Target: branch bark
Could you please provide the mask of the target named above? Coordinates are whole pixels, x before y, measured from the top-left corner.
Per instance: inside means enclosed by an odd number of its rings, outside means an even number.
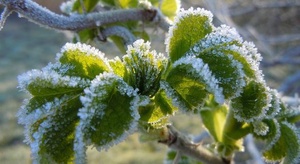
[[[204,147],[200,144],[193,143],[190,139],[183,135],[171,125],[167,126],[169,134],[169,135],[168,139],[159,141],[160,143],[165,144],[170,148],[177,151],[181,154],[191,157],[195,159],[209,164],[213,163],[214,164],[230,164],[230,161],[223,159],[219,157],[215,154]]]
[[[30,0],[0,0],[0,4],[4,5],[9,11],[14,11],[32,21],[41,25],[52,28],[60,30],[78,31],[80,30],[94,28],[105,25],[118,22],[135,21],[152,21],[158,12],[154,9],[136,9],[118,10],[114,10],[103,12],[89,13],[84,15],[76,14],[68,16],[62,15],[57,14],[45,8]]]

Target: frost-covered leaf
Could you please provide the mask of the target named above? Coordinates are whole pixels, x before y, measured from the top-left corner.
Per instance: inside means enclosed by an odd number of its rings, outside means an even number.
[[[137,91],[127,84],[119,77],[110,73],[103,73],[96,77],[92,82],[91,86],[84,90],[85,96],[80,97],[84,107],[79,110],[80,123],[77,129],[76,134],[75,151],[79,153],[76,154],[78,162],[82,160],[82,153],[85,149],[85,146],[93,144],[99,150],[106,149],[124,140],[127,136],[135,131],[137,127],[137,122],[140,117],[138,113],[139,101],[139,96],[137,95]]]
[[[33,97],[29,100],[25,101],[18,114],[19,123],[25,125],[25,140],[31,147],[34,161],[39,163],[47,162],[45,163],[66,163],[71,161],[74,155],[73,148],[74,134],[76,123],[80,120],[77,116],[78,109],[82,107],[79,97],[83,92],[84,88],[89,85],[89,81],[76,77],[62,76],[53,70],[58,64],[50,64],[42,70],[33,70],[23,74],[18,77],[19,83],[19,87],[23,90],[27,90]]]
[[[285,103],[281,102],[280,103],[280,109],[279,113],[275,116],[278,120],[282,121],[286,121],[290,123],[295,123],[299,121],[300,119],[300,107],[294,106],[287,106]]]
[[[193,110],[203,105],[204,102],[209,94],[209,90],[216,89],[213,91],[219,92],[217,83],[215,79],[211,74],[207,66],[203,64],[202,60],[190,57],[184,57],[182,60],[178,60],[173,66],[168,75],[166,80],[179,97],[179,102],[184,104],[182,105],[186,107],[181,110]],[[216,95],[222,95],[221,93]],[[223,99],[220,100],[223,101]]]
[[[258,53],[253,45],[247,42],[243,42],[242,38],[240,36],[234,28],[231,28],[225,25],[221,25],[221,26],[216,28],[204,38],[199,41],[190,49],[188,53],[199,54],[205,53],[213,51],[219,51],[224,53],[230,55],[243,66],[243,71],[246,77],[254,79],[262,79],[261,71],[259,71],[258,62],[259,57],[260,59],[260,54]]]
[[[114,59],[109,61],[109,64],[113,71],[113,73],[121,77],[124,77],[125,75],[126,68],[124,63],[121,61],[119,57],[115,57]]]
[[[30,106],[24,106],[23,111],[19,111],[19,122],[24,124],[26,129],[25,130],[27,137],[26,141],[30,144],[32,152],[32,157],[34,162],[39,163],[63,163],[72,162],[74,155],[73,147],[75,127],[79,120],[77,115],[78,109],[82,106],[79,99],[80,93],[77,94],[65,95],[60,98],[56,98],[52,101],[50,101],[44,104],[39,108],[36,108],[33,112],[27,115],[25,110]]]
[[[225,51],[220,48],[216,47],[212,49],[208,49],[198,54],[192,53],[188,55],[194,55],[198,58],[201,58],[203,61],[203,63],[207,64],[209,69],[212,73],[213,76],[217,79],[219,87],[223,89],[223,93],[225,98],[232,98],[236,97],[241,93],[242,89],[245,85],[245,74],[243,70],[243,67],[241,63],[234,59],[233,54],[232,56],[230,52]]]
[[[62,101],[57,108],[51,109],[56,111],[55,115],[48,116],[48,118],[40,123],[38,130],[33,135],[35,141],[31,145],[32,149],[32,153],[38,156],[41,157],[41,161],[54,161],[57,163],[64,163],[71,162],[74,157],[74,153],[73,146],[75,135],[75,128],[79,120],[77,115],[78,109],[81,105],[79,98],[79,94],[74,96],[68,97],[68,100]],[[34,148],[36,145],[34,144],[39,144],[39,151],[35,154]]]
[[[184,56],[187,51],[196,43],[206,35],[212,31],[213,26],[211,22],[212,22],[212,14],[208,11],[199,8],[195,10],[192,8],[188,9],[190,10],[181,10],[175,18],[173,26],[171,26],[167,35],[166,40],[166,50],[169,55],[172,62],[174,62],[183,56]]]
[[[281,109],[280,105],[279,96],[277,91],[273,89],[270,89],[271,99],[270,106],[267,111],[266,114],[266,118],[271,119],[275,117],[277,116],[275,115],[278,115]]]
[[[170,71],[168,75],[167,80],[171,85],[173,88],[172,84],[174,83],[174,85],[178,85],[178,89],[182,89],[185,90],[183,86],[183,88],[181,88],[182,85],[180,84],[182,79],[183,78],[191,82],[191,83],[195,82],[195,86],[197,82],[205,88],[201,87],[203,91],[198,93],[197,96],[193,98],[193,95],[190,96],[191,100],[187,100],[187,101],[192,103],[192,105],[201,104],[208,93],[205,92],[208,92],[214,95],[214,98],[216,102],[222,104],[224,101],[224,96],[222,92],[222,88],[219,87],[219,83],[217,79],[213,76],[213,74],[209,69],[208,65],[205,64],[202,60],[202,59],[197,58],[194,56],[187,56],[178,60],[173,64],[173,68]],[[201,99],[197,98],[195,98],[202,94],[203,98]],[[186,90],[186,95],[190,92]],[[182,97],[188,97],[183,94]],[[193,84],[192,83],[190,87],[194,86]],[[189,87],[189,84],[186,86]]]
[[[164,164],[173,164],[176,158],[176,154],[178,153],[177,151],[170,149],[168,149],[164,162]],[[203,163],[187,156],[183,155],[181,155],[181,157],[177,162],[176,160],[177,164],[201,164]]]
[[[286,122],[281,122],[280,127],[281,135],[279,139],[270,149],[263,152],[263,155],[267,160],[272,161],[277,161],[283,159],[282,163],[285,164],[295,164],[299,163],[300,151],[299,128],[298,130],[294,125],[293,125]]]
[[[162,73],[166,66],[166,61],[165,57],[161,54],[157,54],[156,51],[150,51],[150,42],[146,42],[145,44],[143,40],[138,40],[132,44],[134,46],[128,46],[127,55],[123,56],[123,61],[125,65],[125,70],[124,81],[128,83],[131,86],[139,89],[139,94],[145,95],[152,96],[157,92],[159,88],[159,84],[161,77]]]
[[[253,133],[255,138],[264,140],[265,142],[266,140],[266,146],[265,144],[264,150],[269,150],[278,140],[281,134],[280,127],[280,126],[277,120],[275,119],[270,119],[268,120],[263,120],[262,122],[268,127],[268,131],[264,135],[260,135],[256,133]],[[254,127],[252,128],[256,128],[258,127]],[[254,132],[256,131],[254,130],[253,130]]]
[[[269,94],[269,90],[265,85],[264,83],[259,83],[255,81],[251,81],[244,87],[242,92],[240,96],[231,100],[231,105],[232,109],[234,112],[235,118],[240,121],[247,122],[251,122],[255,121],[260,120],[265,117],[266,117],[266,112],[269,106],[271,99],[270,95]]]
[[[178,13],[180,6],[180,1],[178,0],[162,0],[159,7],[160,7],[161,12],[167,17],[171,20],[173,20],[177,13]]]
[[[270,131],[269,128],[269,127],[265,122],[261,121],[254,121],[256,122],[252,122],[253,130],[253,132],[257,135],[264,136]]]
[[[104,54],[95,48],[85,44],[78,43],[74,44],[70,43],[67,43],[62,49],[60,54],[57,55],[57,59],[61,64],[67,68],[67,70],[61,73],[65,74],[63,75],[75,76],[83,78],[91,79],[91,80],[101,73],[110,71],[110,67],[109,66],[108,61],[104,56]]]

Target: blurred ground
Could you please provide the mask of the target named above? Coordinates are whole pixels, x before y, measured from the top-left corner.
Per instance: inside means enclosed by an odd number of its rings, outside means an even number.
[[[30,151],[27,145],[23,144],[23,128],[17,124],[16,113],[22,102],[28,95],[17,90],[17,76],[22,73],[31,69],[40,69],[55,59],[55,55],[68,40],[63,33],[43,28],[28,21],[23,18],[21,20],[16,14],[9,17],[4,27],[0,33],[0,142],[0,164],[6,164],[31,163],[30,158]],[[284,0],[277,1],[277,5],[264,5],[260,2],[259,6],[256,1],[226,0],[220,6],[220,1],[211,1],[205,3],[197,0],[189,0],[183,2],[183,8],[189,8],[190,6],[201,7],[205,5],[211,9],[219,20],[215,23],[223,22],[230,25],[236,26],[247,40],[253,40],[258,46],[260,51],[265,58],[262,64],[262,68],[265,74],[268,84],[275,88],[280,88],[287,79],[298,73],[300,64],[291,63],[290,60],[295,61],[300,58],[300,50],[298,50],[300,43],[300,7],[291,3],[296,1],[290,1],[288,6]],[[93,150],[88,151],[89,163],[161,163],[166,149],[164,146],[154,143],[140,144],[137,135],[134,135],[124,142],[106,152],[99,153]],[[197,134],[200,130],[199,126],[200,122],[198,118],[187,116],[179,116],[180,124],[175,122],[175,126],[187,132]],[[153,31],[153,46],[164,52],[163,35],[159,32]],[[110,44],[106,43],[100,46],[101,50],[111,57],[117,54],[118,50]],[[293,86],[287,89],[286,93],[292,95],[295,93],[300,93],[300,84],[299,79],[286,84]],[[47,5],[52,11],[59,11],[57,7],[60,1],[55,1],[39,0],[40,4]],[[287,55],[284,61],[278,64],[278,60]],[[270,4],[274,4],[274,1],[261,1]],[[291,56],[288,52],[293,52]]]

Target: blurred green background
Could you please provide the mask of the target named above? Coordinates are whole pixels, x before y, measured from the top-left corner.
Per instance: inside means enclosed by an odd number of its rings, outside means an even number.
[[[265,0],[260,2],[265,2],[266,7],[262,8],[257,7],[258,1],[252,0],[253,1],[226,0],[222,1],[214,0],[203,1],[193,0],[182,1],[182,6],[187,9],[191,6],[196,7],[204,7],[212,11],[216,15],[215,24],[222,22],[238,28],[243,36],[248,40],[252,40],[257,44],[260,51],[265,58],[262,64],[262,68],[266,76],[268,84],[275,88],[280,88],[285,82],[290,85],[289,89],[283,92],[288,95],[292,95],[299,92],[300,78],[293,82],[287,83],[288,79],[299,72],[299,64],[300,52],[299,48],[300,36],[296,37],[300,34],[300,12],[299,3],[291,4],[283,0],[277,1],[275,6],[271,7],[274,1]],[[19,18],[17,14],[13,14],[8,19],[4,27],[0,32],[0,164],[6,164],[31,163],[29,147],[23,143],[23,127],[17,124],[16,114],[24,98],[28,98],[28,94],[19,91],[17,87],[17,76],[31,69],[39,69],[54,61],[56,54],[65,43],[69,41],[68,34],[45,28],[28,21],[23,18]],[[88,159],[89,163],[132,163],[141,163],[145,164],[149,163],[162,163],[166,151],[166,147],[155,142],[145,143],[140,143],[138,139],[138,135],[134,134],[124,142],[114,147],[106,152],[98,152],[91,148],[88,151]],[[188,115],[189,116],[180,115],[172,120],[177,128],[187,133],[196,134],[200,133],[202,128],[200,120],[196,116]],[[164,35],[160,30],[148,29],[151,33],[153,42],[152,47],[160,52],[164,52]],[[116,47],[109,43],[98,43],[97,47],[111,58],[116,55],[120,55]],[[40,0],[37,2],[55,12],[59,12],[59,5],[61,1],[54,1]],[[282,64],[276,64],[276,61],[280,59],[293,49],[295,55],[287,58],[297,62],[296,64],[287,62]],[[277,40],[284,36],[288,39]]]

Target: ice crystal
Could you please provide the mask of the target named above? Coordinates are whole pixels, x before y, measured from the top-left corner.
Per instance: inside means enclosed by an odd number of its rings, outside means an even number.
[[[78,50],[84,53],[88,56],[90,55],[98,58],[102,60],[103,59],[105,58],[105,54],[100,51],[96,48],[89,45],[78,42],[79,43],[67,43],[62,47],[61,52],[57,54],[56,60],[59,61],[59,60],[62,56],[64,53],[65,52],[74,50]]]
[[[254,133],[258,134],[256,135],[261,135],[263,136],[267,134],[269,130],[269,127],[263,122],[253,122],[254,129]]]

